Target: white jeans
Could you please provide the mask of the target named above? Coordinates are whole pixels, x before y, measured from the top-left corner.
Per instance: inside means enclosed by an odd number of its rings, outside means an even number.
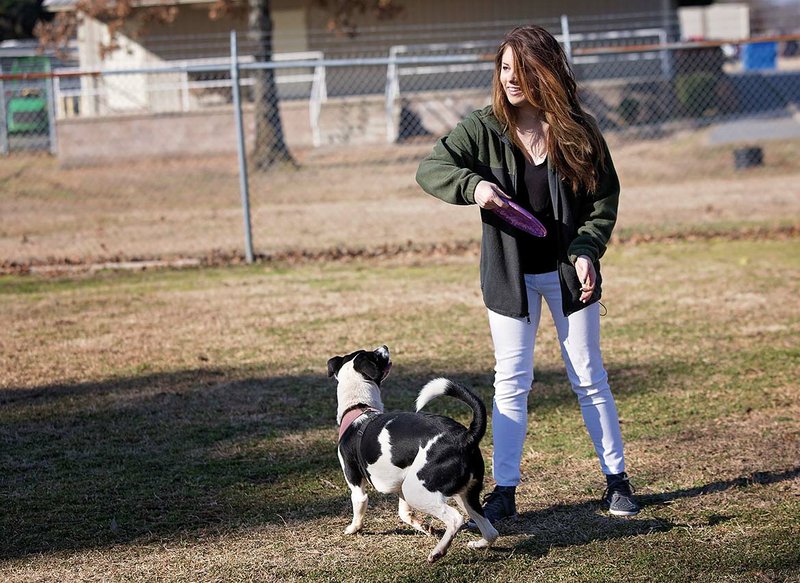
[[[516,486],[520,480],[520,465],[527,428],[527,400],[534,376],[534,352],[536,335],[541,315],[542,297],[546,301],[554,321],[568,378],[578,399],[585,425],[594,445],[603,474],[616,474],[624,471],[623,445],[616,406],[610,388],[600,349],[600,319],[599,304],[595,303],[567,317],[563,315],[559,280],[556,271],[543,274],[525,275],[529,306],[530,319],[508,317],[489,310],[489,321],[496,357],[493,409],[493,475],[498,486]]]

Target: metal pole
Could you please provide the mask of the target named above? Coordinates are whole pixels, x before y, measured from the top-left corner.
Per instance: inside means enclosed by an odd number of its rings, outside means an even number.
[[[398,129],[394,119],[394,103],[399,91],[399,84],[397,66],[395,62],[396,56],[396,52],[395,47],[390,47],[389,56],[390,61],[387,67],[387,75],[385,91],[385,110],[387,129],[387,142],[391,144],[395,142],[398,136]]]
[[[55,156],[58,152],[56,118],[55,93],[55,85],[60,82],[51,76],[46,80],[46,87],[48,110],[48,121],[49,143],[49,148],[51,155]]]
[[[0,78],[0,154],[5,155],[9,155],[9,146],[7,126],[6,107],[6,98],[4,85],[2,80]],[[0,66],[0,73],[2,73],[2,66]]]
[[[569,28],[569,24],[567,15],[561,15],[561,26],[565,53],[568,61],[571,66],[573,63],[573,59],[571,42]]]
[[[662,25],[663,31],[659,38],[660,42],[665,45],[673,38],[673,18],[675,14],[672,0],[662,0]],[[662,73],[667,81],[671,81],[673,76],[672,63],[672,52],[664,50],[660,52],[662,64]],[[705,14],[705,10],[701,13]]]
[[[247,263],[253,263],[254,259],[249,199],[249,185],[247,168],[244,131],[243,124],[239,77],[238,54],[236,30],[232,30],[230,34],[231,52],[231,77],[234,113],[238,147],[238,152],[240,187],[244,219],[245,239],[245,254]]]

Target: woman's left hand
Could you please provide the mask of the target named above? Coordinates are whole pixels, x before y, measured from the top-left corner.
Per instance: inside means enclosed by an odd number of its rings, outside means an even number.
[[[596,272],[593,264],[589,257],[582,255],[577,258],[575,262],[575,266],[578,277],[581,284],[581,292],[580,301],[585,303],[591,298],[595,288],[596,282]]]

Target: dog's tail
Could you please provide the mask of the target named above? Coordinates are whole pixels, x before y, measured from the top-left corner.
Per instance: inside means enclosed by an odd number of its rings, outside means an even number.
[[[473,411],[473,418],[468,429],[467,447],[477,446],[485,434],[487,423],[487,415],[484,403],[478,396],[469,389],[448,379],[438,378],[428,382],[422,389],[417,397],[416,406],[417,411],[421,410],[427,403],[437,397],[445,395],[458,399],[467,404]]]

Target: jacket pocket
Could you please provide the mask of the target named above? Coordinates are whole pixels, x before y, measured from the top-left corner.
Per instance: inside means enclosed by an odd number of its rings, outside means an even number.
[[[595,288],[591,297],[586,303],[580,302],[581,290],[581,285],[574,265],[568,261],[559,261],[558,268],[562,291],[562,297],[565,316],[575,312],[595,302],[600,300],[602,293],[602,278],[599,262],[594,262],[596,277]]]

